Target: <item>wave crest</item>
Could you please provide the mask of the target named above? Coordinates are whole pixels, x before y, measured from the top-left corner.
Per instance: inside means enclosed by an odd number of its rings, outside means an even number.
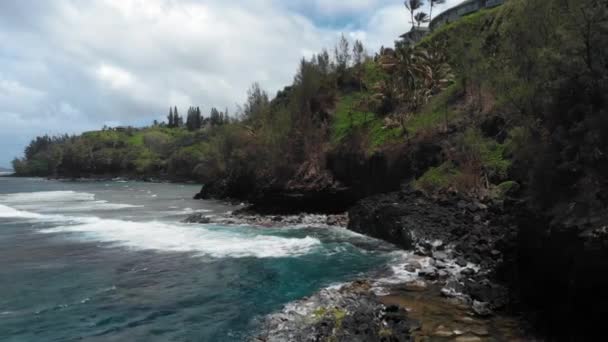
[[[247,257],[270,258],[286,257],[307,254],[321,244],[320,240],[311,237],[299,238],[288,238],[265,235],[252,235],[226,230],[215,230],[204,227],[173,224],[158,222],[136,222],[95,218],[83,219],[84,223],[73,225],[67,225],[41,230],[42,233],[79,233],[78,239],[109,242],[119,246],[141,250],[157,250],[171,252],[187,252],[214,257]]]

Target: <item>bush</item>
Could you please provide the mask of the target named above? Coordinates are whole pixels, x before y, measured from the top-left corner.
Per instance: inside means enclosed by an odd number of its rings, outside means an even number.
[[[437,167],[432,167],[414,182],[414,187],[427,193],[434,193],[448,188],[454,185],[456,180],[461,174],[461,173],[452,162],[448,161]]]
[[[507,177],[511,161],[506,158],[506,146],[488,138],[483,137],[481,133],[478,129],[467,129],[463,135],[456,142],[458,153],[456,157],[457,161],[464,165],[479,165],[480,176],[484,176],[490,181],[495,182],[499,182],[503,180]]]

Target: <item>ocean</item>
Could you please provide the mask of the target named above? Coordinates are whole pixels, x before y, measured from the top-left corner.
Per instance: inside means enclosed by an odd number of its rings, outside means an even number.
[[[300,225],[271,228],[244,225],[192,224],[181,223],[189,214],[224,215],[236,207],[219,202],[191,200],[200,186],[119,181],[69,182],[29,178],[0,177],[0,341],[245,341],[254,336],[264,316],[281,310],[286,304],[313,294],[321,289],[352,280],[389,268],[394,261],[394,250],[385,244],[338,227]]]

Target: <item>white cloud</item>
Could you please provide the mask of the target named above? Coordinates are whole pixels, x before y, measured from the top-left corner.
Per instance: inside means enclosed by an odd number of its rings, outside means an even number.
[[[0,63],[3,67],[0,76],[0,118],[2,125],[0,147],[4,140],[28,141],[35,134],[56,133],[60,130],[71,132],[102,126],[105,122],[118,122],[122,124],[142,124],[164,118],[169,106],[185,107],[198,104],[206,112],[211,106],[233,108],[245,99],[247,87],[256,80],[272,94],[292,81],[299,60],[334,44],[341,32],[364,41],[370,51],[389,45],[409,28],[408,17],[400,0],[295,0],[288,2],[276,0],[106,0],[59,0],[48,2],[21,0],[17,2],[0,2]],[[20,151],[0,148],[0,166]],[[324,24],[320,18],[334,18],[336,23]]]
[[[135,81],[133,75],[127,71],[115,66],[105,64],[101,64],[97,69],[96,73],[100,80],[108,84],[111,88],[119,90],[120,89],[125,89],[133,85]]]
[[[358,12],[371,9],[378,6],[382,1],[378,0],[361,0],[339,1],[313,0],[314,5],[318,11],[327,15],[332,15],[346,13],[351,13]]]

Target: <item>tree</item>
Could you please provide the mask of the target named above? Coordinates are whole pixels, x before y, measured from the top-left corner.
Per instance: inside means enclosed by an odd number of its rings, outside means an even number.
[[[170,106],[170,111],[168,117],[168,122],[167,126],[170,128],[174,127],[174,119],[173,110]]]
[[[325,75],[329,74],[331,70],[331,62],[330,57],[328,52],[325,48],[323,51],[316,56],[318,66],[320,71]]]
[[[224,113],[224,123],[228,124],[229,122],[230,124],[230,118],[228,109],[226,106]]]
[[[429,0],[429,8],[430,6],[429,15],[429,23],[432,19],[433,8],[438,5],[443,4],[447,1],[445,0]]]
[[[420,9],[423,5],[424,4],[423,0],[406,0],[404,4],[410,13],[411,17],[411,21],[412,27],[413,28],[416,22],[415,19],[415,12]]]
[[[222,120],[220,112],[214,107],[213,106],[210,112],[210,124],[213,126],[218,126],[222,124]]]
[[[202,127],[203,123],[203,118],[201,112],[200,107],[197,106],[196,109],[196,114],[197,125],[197,129],[200,129]]]
[[[268,96],[266,92],[262,89],[258,83],[254,83],[251,87],[248,92],[248,97],[243,109],[243,115],[245,120],[250,121],[257,121],[261,119],[268,111],[270,105],[270,101]]]
[[[175,105],[173,113],[173,126],[171,127],[178,127],[183,126],[183,121],[182,117],[179,116],[177,107]]]
[[[364,46],[363,45],[361,41],[357,40],[355,40],[353,47],[353,59],[356,67],[362,64],[365,60],[366,55]]]
[[[350,43],[346,38],[343,33],[338,43],[335,48],[335,58],[337,66],[339,72],[344,72],[348,67],[352,57],[350,53]]]
[[[196,112],[195,108],[191,107],[190,106],[187,113],[186,126],[189,131],[193,131],[199,128],[197,122]]]
[[[419,27],[420,29],[421,24],[426,23],[428,23],[430,20],[428,15],[424,12],[419,12],[415,14],[414,19],[416,21],[418,29]]]

